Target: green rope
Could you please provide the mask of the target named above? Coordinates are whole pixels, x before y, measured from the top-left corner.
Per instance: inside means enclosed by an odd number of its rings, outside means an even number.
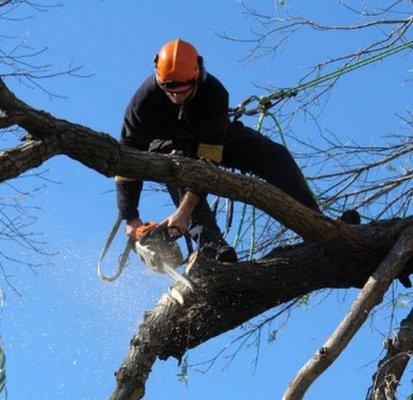
[[[281,125],[278,120],[274,113],[268,113],[267,111],[267,115],[271,117],[274,122],[276,126],[282,142],[285,148],[288,148],[286,143],[285,136],[282,129]],[[306,178],[302,172],[300,171],[305,185],[309,192],[311,193],[314,198],[318,200],[318,198],[310,186]]]
[[[336,78],[360,68],[393,55],[406,49],[413,47],[413,40],[400,45],[383,51],[361,61],[346,66],[332,72],[296,86],[291,89],[282,89],[268,95],[264,95],[259,97],[253,96],[245,102],[245,105],[254,100],[258,102],[259,106],[257,110],[259,114],[256,130],[261,133],[263,127],[264,121],[267,116],[271,117],[276,126],[283,145],[287,148],[285,137],[281,125],[275,115],[267,110],[275,104],[270,103],[274,100],[295,96],[299,92],[321,84],[329,80]],[[249,259],[252,259],[256,239],[255,206],[252,209],[252,227],[249,251]],[[239,225],[233,245],[235,249],[238,246],[241,235],[242,229],[245,219],[247,205],[244,204]],[[313,191],[303,174],[303,179],[306,186],[323,209],[328,209],[337,212],[342,212],[344,211],[325,204],[325,202],[319,200],[318,196]],[[247,111],[243,108],[238,116]],[[371,220],[367,216],[362,216],[365,220]],[[248,115],[252,115],[254,111],[252,109]]]
[[[256,211],[255,207],[252,207],[251,222],[251,237],[250,242],[248,259],[251,260],[253,256],[255,246],[256,238],[256,225],[255,221],[256,215]],[[235,238],[232,246],[236,249],[239,243],[241,236],[242,228],[244,224],[246,213],[247,208],[247,204],[244,203],[242,210],[239,224]],[[256,130],[262,134],[262,131],[264,120],[268,112],[264,111],[260,113],[256,127]]]
[[[294,93],[316,86],[329,80],[340,76],[365,66],[393,55],[406,49],[413,47],[413,40],[379,53],[366,59],[353,64],[348,65],[337,70],[309,81],[301,84],[292,89],[283,89],[273,93],[259,97],[259,104],[267,104],[273,100],[282,98],[289,94]]]
[[[239,243],[239,242],[241,235],[242,227],[244,223],[246,212],[247,206],[248,205],[244,203],[243,208],[241,213],[241,217],[236,235],[234,239],[233,246],[236,249]]]
[[[277,128],[283,145],[287,148],[287,146],[284,133],[283,132],[281,125],[276,117],[273,113],[269,113],[268,115],[272,118]]]
[[[249,260],[252,260],[254,252],[256,240],[256,209],[253,205],[252,207],[251,220],[251,235],[249,251]],[[267,113],[265,110],[261,112],[256,126],[256,130],[260,133],[262,133],[263,126],[266,115],[267,117]]]
[[[4,392],[6,389],[6,376],[5,365],[6,359],[4,351],[2,347],[0,347],[0,394]]]
[[[314,79],[308,82],[303,83],[291,89],[285,90],[280,90],[271,94],[259,97],[258,103],[263,106],[259,116],[258,125],[262,128],[265,116],[270,116],[273,120],[277,128],[284,146],[287,147],[284,135],[280,123],[273,113],[269,113],[267,108],[271,106],[271,101],[275,99],[279,99],[292,94],[316,86],[329,80],[340,76],[395,54],[406,49],[413,47],[413,40],[401,45],[386,50],[366,59],[339,69],[323,76]],[[323,209],[339,212],[343,212],[343,210],[339,210],[328,205],[321,201],[313,191],[309,185],[307,180],[303,174],[304,182],[307,188]],[[364,216],[363,216],[367,221],[372,219]]]
[[[250,262],[253,258],[254,251],[255,247],[256,239],[256,208],[254,207],[252,207],[251,220],[251,236],[249,252],[249,256],[248,258]]]
[[[304,174],[300,171],[305,185],[307,189],[312,195],[319,205],[322,210],[327,210],[342,213],[344,212],[345,208],[340,209],[331,206],[322,201],[312,189],[307,180]],[[287,148],[285,137],[280,123],[274,113],[270,113],[267,111],[261,113],[259,121],[262,127],[264,120],[260,118],[263,115],[271,117],[275,124],[281,139],[283,145]],[[362,218],[368,221],[373,221],[373,219],[367,216],[361,215]]]

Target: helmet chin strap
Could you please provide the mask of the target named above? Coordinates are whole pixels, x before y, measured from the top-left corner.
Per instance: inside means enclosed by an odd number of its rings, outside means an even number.
[[[204,66],[202,65],[200,68],[200,74],[198,79],[198,83],[203,83],[207,78],[207,74],[208,74]]]

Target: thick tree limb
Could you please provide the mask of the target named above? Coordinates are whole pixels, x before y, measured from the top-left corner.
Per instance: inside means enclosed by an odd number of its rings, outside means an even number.
[[[141,329],[132,342],[132,348],[123,366],[117,373],[118,386],[113,399],[141,398],[145,381],[156,358],[180,357],[186,350],[236,326],[272,307],[322,287],[360,287],[399,235],[401,227],[412,223],[411,219],[364,227],[356,227],[332,220],[305,207],[275,187],[257,179],[230,173],[204,161],[197,161],[174,155],[151,154],[120,146],[118,142],[107,134],[98,133],[86,127],[56,118],[42,111],[35,110],[15,97],[0,79],[0,107],[8,116],[18,119],[20,126],[28,131],[32,140],[19,147],[0,154],[0,182],[15,177],[41,163],[54,155],[66,155],[106,176],[122,175],[133,178],[189,186],[256,206],[305,238],[321,245],[306,245],[285,253],[272,254],[273,259],[252,263],[242,263],[231,267],[211,264],[208,260],[199,259],[189,275],[199,286],[199,291],[188,293],[180,287],[181,296],[166,295],[153,312],[146,315]],[[184,297],[183,307],[175,298]]]
[[[334,361],[338,357],[367,318],[372,308],[381,302],[385,293],[393,280],[400,273],[411,257],[413,253],[413,226],[405,229],[400,238],[378,268],[369,279],[357,297],[350,311],[339,325],[335,331],[325,343],[304,366],[298,373],[289,386],[282,400],[301,400],[309,387]]]
[[[413,308],[409,314],[402,322],[397,336],[393,340],[388,340],[386,344],[387,350],[386,356],[379,362],[377,371],[373,378],[373,386],[370,388],[368,398],[370,400],[395,400],[397,388],[408,362],[413,354]]]
[[[15,117],[1,116],[1,113],[0,115],[0,129],[2,129],[10,127],[14,125],[18,125],[20,121],[21,120],[17,117]]]
[[[138,331],[131,341],[130,351],[116,375],[117,387],[110,400],[133,400],[142,398],[144,391],[144,385],[156,357],[166,359],[171,356],[179,359],[187,349],[192,348],[220,334],[236,327],[266,310],[321,288],[335,288],[362,287],[368,278],[373,273],[383,256],[376,252],[368,259],[358,257],[359,253],[355,252],[352,262],[323,251],[319,246],[308,244],[273,252],[271,258],[255,262],[248,262],[231,265],[217,265],[206,259],[198,258],[187,276],[199,286],[194,293],[176,286],[164,297],[152,311],[146,313]],[[388,250],[405,227],[413,224],[412,219],[370,225],[363,228],[373,240]],[[183,306],[176,299],[181,296],[183,300]],[[413,270],[413,265],[408,264],[408,271]],[[180,296],[173,294],[179,291]]]
[[[358,228],[328,218],[309,209],[293,199],[274,186],[258,179],[228,172],[204,161],[188,159],[184,157],[141,152],[122,146],[109,135],[95,132],[86,127],[56,118],[44,112],[33,109],[15,97],[0,79],[0,106],[9,116],[18,116],[20,126],[26,129],[31,135],[39,140],[53,140],[53,153],[66,155],[107,176],[121,175],[139,179],[176,184],[206,190],[211,193],[241,201],[255,206],[307,239],[317,242],[328,248],[346,255],[349,248],[366,248],[368,241]],[[32,153],[24,152],[19,155],[20,162],[11,169],[3,168],[0,178],[0,182],[15,177],[31,168],[34,163]],[[10,154],[0,154],[0,160],[9,158]]]
[[[16,176],[20,175],[21,171],[27,171],[39,166],[52,157],[58,154],[59,148],[58,142],[52,138],[49,138],[42,141],[38,140],[31,140],[27,141],[20,146],[9,150],[0,152],[0,176],[7,176],[9,175]]]

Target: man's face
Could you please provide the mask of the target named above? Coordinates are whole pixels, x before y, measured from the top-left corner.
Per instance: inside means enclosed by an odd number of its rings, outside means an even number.
[[[191,85],[187,85],[171,90],[164,90],[165,92],[168,97],[174,104],[181,105],[192,95],[195,89],[195,86]]]

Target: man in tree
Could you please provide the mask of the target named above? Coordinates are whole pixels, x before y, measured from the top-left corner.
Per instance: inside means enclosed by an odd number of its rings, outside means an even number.
[[[300,170],[287,149],[239,122],[231,122],[228,115],[228,93],[219,80],[205,70],[202,58],[192,45],[182,40],[178,39],[165,44],[155,57],[155,74],[151,75],[134,94],[126,110],[121,136],[121,143],[142,151],[169,153],[174,150],[181,151],[185,156],[195,158],[204,158],[229,168],[233,168],[256,175],[279,188],[292,197],[314,210],[319,211],[318,205],[306,185]],[[168,185],[168,190],[178,209],[165,220],[171,234],[176,235],[188,232],[193,240],[201,246],[210,257],[222,262],[237,262],[237,256],[233,248],[225,241],[206,200],[206,194],[192,189]],[[143,182],[116,176],[118,205],[122,218],[126,220],[126,233],[131,237],[137,228],[143,224],[137,209]]]

